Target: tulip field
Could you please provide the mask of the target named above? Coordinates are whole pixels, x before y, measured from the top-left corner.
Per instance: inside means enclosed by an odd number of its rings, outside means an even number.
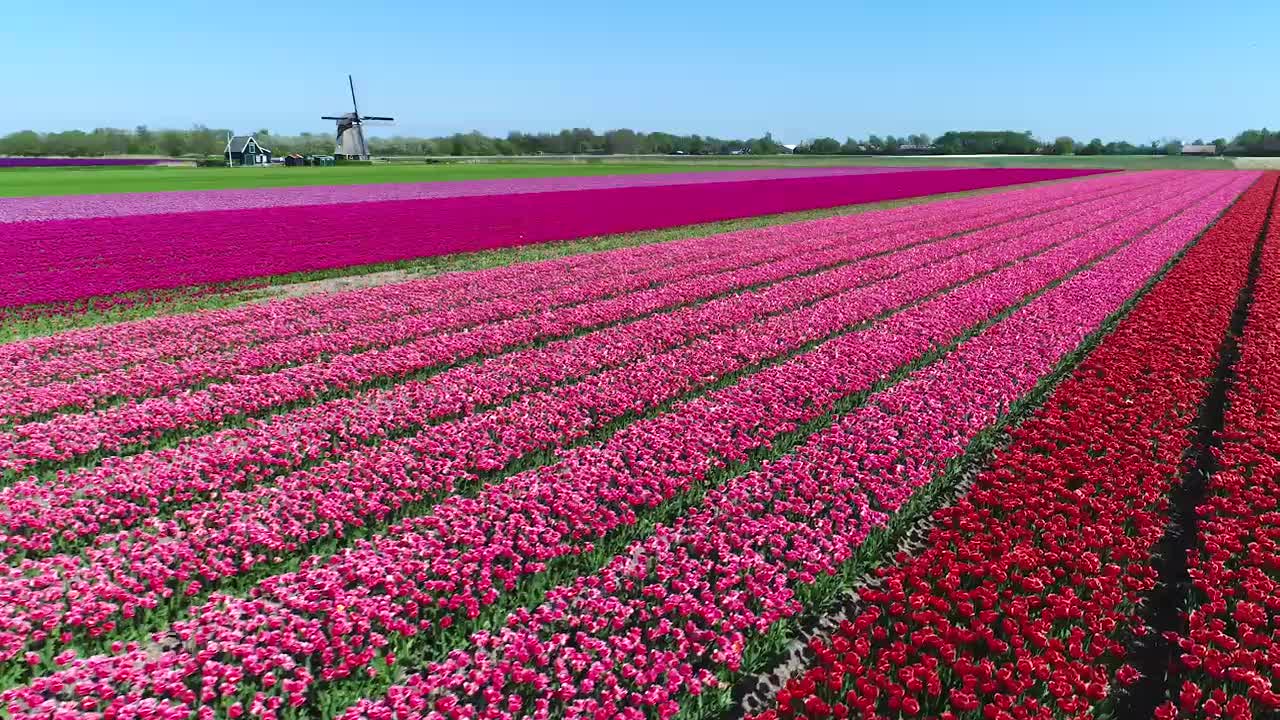
[[[399,261],[416,258],[797,211],[817,209],[1076,177],[1104,171],[1063,169],[933,169],[851,168],[759,171],[360,186],[344,188],[285,188],[121,195],[0,199],[0,309],[24,305],[57,303],[129,292],[238,281],[256,277]]]
[[[265,275],[738,216],[1052,180],[984,194],[292,298],[85,328],[0,344],[0,711],[9,718],[354,720],[936,718],[1280,718],[1280,173],[1217,171],[866,170],[760,171],[735,177],[549,179],[519,186],[489,180],[448,187],[321,188],[157,194],[109,203],[101,196],[0,201],[1,304],[13,309],[110,293],[248,281]]]

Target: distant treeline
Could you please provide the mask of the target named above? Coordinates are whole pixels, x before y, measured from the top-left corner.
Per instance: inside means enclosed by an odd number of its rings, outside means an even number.
[[[901,154],[932,154],[939,155],[972,154],[1127,155],[1177,155],[1182,153],[1183,139],[1167,138],[1140,145],[1124,141],[1104,142],[1100,137],[1083,142],[1068,136],[1060,136],[1051,141],[1040,141],[1029,131],[950,131],[936,138],[921,134],[902,137],[871,135],[864,140],[849,137],[843,143],[830,137],[811,140],[796,146],[795,153],[856,155]],[[1215,145],[1217,154],[1240,155],[1280,155],[1280,132],[1265,129],[1243,131],[1231,141],[1221,137],[1208,142],[1198,138],[1184,144]]]
[[[767,132],[760,138],[736,139],[619,129],[598,133],[585,127],[550,133],[510,132],[504,139],[475,132],[428,138],[406,137],[369,137],[370,150],[376,156],[484,156],[556,154],[676,154],[699,155],[736,154],[775,154],[789,150]],[[1086,142],[1063,136],[1050,141],[1039,140],[1029,131],[950,131],[934,139],[926,134],[849,137],[844,142],[828,137],[811,139],[794,146],[794,152],[802,154],[853,155],[914,154],[1054,154],[1101,155],[1180,154],[1183,140],[1169,137],[1142,145],[1121,141],[1103,142],[1099,137]],[[190,129],[111,128],[51,133],[19,131],[0,138],[0,155],[36,156],[55,155],[78,157],[135,154],[176,157],[222,155],[228,130],[196,126]],[[258,141],[278,155],[289,153],[325,154],[334,152],[333,133],[274,134],[263,128],[255,133]],[[1220,138],[1207,142],[1198,138],[1191,144],[1216,146],[1218,154],[1243,155],[1280,155],[1280,131],[1246,130],[1230,141]]]

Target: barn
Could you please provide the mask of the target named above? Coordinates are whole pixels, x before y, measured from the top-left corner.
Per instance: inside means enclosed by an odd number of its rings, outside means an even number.
[[[270,164],[272,155],[270,150],[260,145],[251,134],[244,136],[233,136],[226,145],[225,156],[231,165],[238,166],[265,166]]]

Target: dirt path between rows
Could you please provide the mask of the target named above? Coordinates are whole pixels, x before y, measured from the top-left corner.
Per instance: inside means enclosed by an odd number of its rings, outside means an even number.
[[[257,301],[269,301],[284,298],[302,297],[322,293],[331,293],[372,287],[406,281],[419,276],[406,270],[390,270],[385,271],[323,279],[270,287],[265,289],[265,295]]]

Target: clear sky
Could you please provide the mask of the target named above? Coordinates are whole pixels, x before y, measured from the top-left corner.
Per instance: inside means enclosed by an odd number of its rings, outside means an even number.
[[[1245,127],[1280,127],[1280,2],[1034,2],[858,2],[850,0],[783,2],[648,0],[644,2],[360,0],[283,0],[224,4],[181,0],[0,0],[0,75],[3,79],[0,132],[116,126],[187,127],[196,123],[242,131],[332,132],[332,124],[317,117],[349,110],[345,74],[354,73],[362,112],[396,116],[396,127],[378,134],[441,134],[475,129],[492,134],[583,126],[602,130],[617,127],[743,137],[770,131],[784,143],[815,137],[979,129],[1031,130],[1045,139],[1061,134],[1143,142],[1167,136],[1188,140],[1232,135]]]

